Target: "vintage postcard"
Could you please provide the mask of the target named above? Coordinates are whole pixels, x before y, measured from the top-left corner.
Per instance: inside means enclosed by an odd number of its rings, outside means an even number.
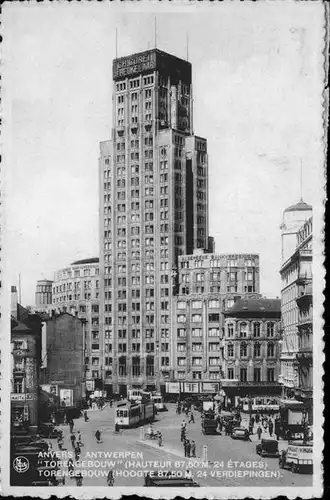
[[[322,497],[323,487],[323,330],[325,165],[328,106],[327,82],[328,12],[325,1],[141,2],[5,2],[2,7],[2,99],[1,241],[2,284],[1,291],[1,492],[5,495],[40,497],[115,498],[131,494],[154,498],[229,498]]]

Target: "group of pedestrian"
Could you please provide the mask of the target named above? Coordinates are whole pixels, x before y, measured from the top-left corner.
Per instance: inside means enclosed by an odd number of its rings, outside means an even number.
[[[194,440],[192,440],[190,441],[189,439],[185,438],[183,443],[184,449],[184,456],[190,458],[196,458],[196,445]]]
[[[195,458],[196,456],[196,445],[194,440],[190,441],[187,437],[187,424],[185,420],[183,420],[181,424],[181,441],[183,445],[184,451],[184,456],[190,458]]]
[[[184,413],[187,416],[190,414],[188,413],[192,413],[192,406],[190,402],[177,401],[176,406],[176,414],[179,415]]]

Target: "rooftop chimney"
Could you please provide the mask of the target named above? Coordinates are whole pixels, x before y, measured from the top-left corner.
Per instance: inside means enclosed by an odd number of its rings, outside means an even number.
[[[11,286],[11,316],[15,318],[17,321],[18,317],[18,297],[17,290],[16,286]]]

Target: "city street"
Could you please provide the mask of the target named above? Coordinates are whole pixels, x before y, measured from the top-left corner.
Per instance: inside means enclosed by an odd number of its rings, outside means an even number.
[[[189,470],[197,483],[204,486],[312,486],[312,475],[302,474],[295,474],[290,471],[279,469],[277,458],[260,458],[255,451],[258,440],[256,436],[252,436],[252,442],[236,440],[224,435],[203,435],[201,429],[201,417],[199,412],[195,412],[195,423],[187,424],[187,438],[196,442],[196,459],[188,459],[184,457],[183,447],[180,441],[180,427],[184,417],[187,422],[189,417],[175,415],[175,406],[170,404],[168,412],[158,414],[153,426],[157,430],[161,430],[163,437],[163,445],[160,449],[157,441],[141,440],[141,428],[125,429],[118,434],[114,433],[114,409],[106,407],[102,410],[88,411],[89,422],[84,422],[83,417],[74,421],[74,433],[80,431],[84,445],[81,452],[80,461],[85,461],[75,470],[87,470],[89,475],[83,479],[83,485],[92,486],[106,486],[108,470],[113,470],[116,486],[143,486],[144,478],[141,471],[173,471],[173,474],[184,475]],[[61,426],[64,432],[64,449],[72,451],[69,426]],[[203,458],[203,445],[207,445],[207,463],[197,460]],[[95,436],[97,430],[101,430],[101,442],[97,443]],[[75,479],[65,478],[66,485],[75,485]],[[249,471],[253,473],[261,471],[261,476],[249,476]],[[57,442],[53,440],[53,450],[57,450]],[[285,442],[280,442],[280,451],[285,446]],[[62,470],[67,470],[67,466],[64,462]]]

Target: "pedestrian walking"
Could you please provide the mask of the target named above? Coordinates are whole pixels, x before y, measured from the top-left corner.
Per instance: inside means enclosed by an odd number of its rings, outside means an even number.
[[[109,486],[113,486],[114,484],[114,479],[113,472],[114,471],[110,470],[107,477],[107,485]]]
[[[72,477],[74,470],[74,464],[72,459],[71,457],[68,461],[68,472],[70,477],[72,478]]]
[[[161,447],[162,447],[162,434],[160,431],[158,434],[158,446]]]
[[[81,474],[82,473],[78,472],[75,477],[76,481],[76,485],[78,486],[82,486],[83,479]]]
[[[181,442],[184,442],[186,434],[185,431],[185,429],[181,429]]]
[[[73,450],[75,447],[76,436],[73,434],[71,434],[70,438]]]
[[[262,429],[260,425],[259,425],[257,429],[257,433],[259,441],[261,439],[262,431]]]
[[[273,422],[271,420],[269,423],[269,433],[270,437],[272,437],[274,428]]]
[[[191,447],[191,445],[190,440],[187,440],[186,447],[186,452],[185,456],[188,457],[190,457]]]
[[[70,419],[69,422],[70,433],[74,432],[73,431],[74,425],[73,419]]]
[[[251,442],[251,440],[250,435],[248,430],[246,428],[245,433],[245,438],[246,440]]]
[[[81,450],[78,444],[77,444],[74,451],[75,451],[75,457],[76,461],[78,461],[80,456]]]
[[[61,436],[59,436],[57,440],[58,446],[58,447],[60,451],[63,450],[63,443],[64,445],[63,437]]]
[[[98,429],[95,433],[95,438],[96,436],[97,443],[100,443],[101,433]]]
[[[192,412],[191,410],[190,416],[189,423],[195,423],[194,416],[193,410]]]
[[[191,442],[190,455],[193,458],[197,457],[196,456],[196,445],[194,440]]]
[[[252,421],[250,421],[249,426],[249,434],[252,435],[253,435],[253,426]]]
[[[86,409],[84,412],[84,421],[87,422],[88,422],[89,418],[88,417]]]
[[[251,423],[254,428],[255,419],[253,415],[251,418]]]

